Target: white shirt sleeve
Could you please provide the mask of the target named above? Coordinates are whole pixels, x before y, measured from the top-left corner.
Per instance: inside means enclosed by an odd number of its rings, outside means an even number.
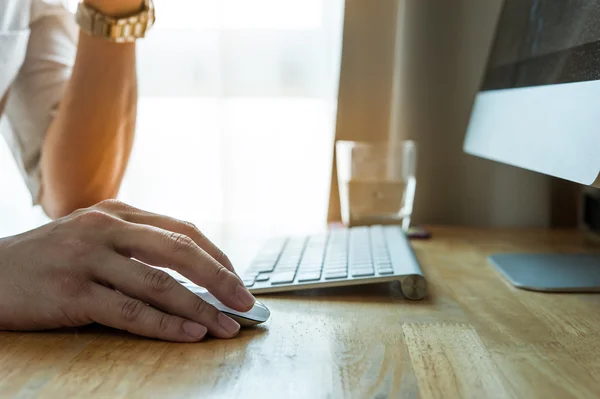
[[[70,78],[76,54],[78,31],[73,14],[69,12],[60,0],[33,0],[31,10],[30,35],[24,62],[10,87],[4,113],[8,121],[8,128],[5,135],[32,196],[33,203],[38,204],[41,187],[41,175],[40,166],[41,150],[44,138]]]

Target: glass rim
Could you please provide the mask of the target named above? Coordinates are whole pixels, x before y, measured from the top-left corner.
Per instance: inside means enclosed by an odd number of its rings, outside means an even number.
[[[413,147],[417,147],[417,142],[413,140],[407,140],[393,141],[388,140],[372,141],[365,141],[343,140],[336,140],[336,146],[340,145],[341,146],[364,147],[378,147],[382,146],[397,147],[406,147],[408,146]]]
[[[363,141],[341,140],[336,140],[335,147],[336,152],[342,151],[344,152],[356,149],[366,151],[408,151],[415,153],[418,151],[418,146],[415,140],[387,141]]]

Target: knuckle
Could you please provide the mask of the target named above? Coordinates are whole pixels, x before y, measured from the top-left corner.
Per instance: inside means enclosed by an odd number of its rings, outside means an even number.
[[[215,282],[219,285],[223,285],[229,281],[231,276],[229,271],[223,266],[218,265],[215,269],[214,274],[214,278]]]
[[[138,300],[134,299],[128,299],[123,302],[121,309],[121,314],[125,321],[130,322],[134,322],[140,319],[142,313],[146,305],[142,302]]]
[[[72,218],[76,218],[80,216],[86,212],[89,211],[90,208],[79,208],[72,212],[69,216]]]
[[[100,202],[95,206],[99,208],[110,209],[120,209],[126,207],[127,205],[120,201],[115,199],[108,199]]]
[[[144,212],[128,204],[118,200],[114,199],[107,199],[97,204],[95,207],[101,210],[105,210],[116,215],[127,214],[125,213],[134,214],[142,213]]]
[[[171,290],[175,287],[176,281],[168,274],[160,270],[149,268],[149,269],[146,273],[144,280],[145,286],[149,288],[153,293],[161,294],[167,292]]]
[[[194,236],[198,238],[196,239],[202,240],[206,240],[207,238],[205,234],[194,224],[190,222],[184,221],[179,222],[182,224],[184,232],[187,234],[185,235]]]
[[[194,303],[194,311],[197,315],[202,316],[204,316],[210,313],[212,309],[211,310],[211,305],[199,298],[197,298]]]
[[[158,325],[158,332],[164,335],[168,333],[172,330],[171,325],[172,327],[172,318],[170,317],[166,314],[162,314],[159,316]]]
[[[181,223],[185,229],[187,231],[195,233],[201,236],[203,236],[203,233],[198,229],[196,225],[190,222],[186,221],[179,221],[179,223]]]
[[[219,249],[217,254],[217,258],[216,261],[223,265],[230,265],[231,263],[230,259],[229,258],[223,251]]]
[[[168,238],[171,244],[171,248],[173,252],[188,252],[192,250],[195,246],[195,242],[188,236],[183,234],[172,232],[168,234]]]
[[[75,217],[75,221],[85,226],[104,227],[110,225],[115,222],[115,218],[108,214],[99,210],[95,209],[91,209],[81,213]]]

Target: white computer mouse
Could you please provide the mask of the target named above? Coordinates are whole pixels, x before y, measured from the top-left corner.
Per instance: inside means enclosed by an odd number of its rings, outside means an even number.
[[[256,301],[252,309],[247,312],[239,312],[224,305],[203,287],[188,283],[181,283],[187,288],[203,299],[205,301],[233,319],[243,327],[249,327],[266,322],[270,316],[270,311],[265,305],[258,301]]]

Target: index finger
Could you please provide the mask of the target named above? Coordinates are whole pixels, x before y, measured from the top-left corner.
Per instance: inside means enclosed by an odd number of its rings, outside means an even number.
[[[240,278],[226,268],[209,255],[190,238],[179,233],[175,233],[152,226],[124,222],[116,228],[110,230],[108,241],[119,253],[139,260],[150,265],[170,268],[185,276],[198,285],[206,288],[218,299],[227,306],[242,312],[250,310],[254,304],[254,298],[246,288]]]
[[[128,222],[139,224],[149,225],[184,235],[192,239],[199,247],[203,249],[218,262],[229,270],[235,273],[234,267],[229,259],[223,251],[216,245],[192,223],[186,222],[170,217],[149,212],[121,203],[117,206],[112,206],[102,203],[100,207],[107,207],[108,212]]]

